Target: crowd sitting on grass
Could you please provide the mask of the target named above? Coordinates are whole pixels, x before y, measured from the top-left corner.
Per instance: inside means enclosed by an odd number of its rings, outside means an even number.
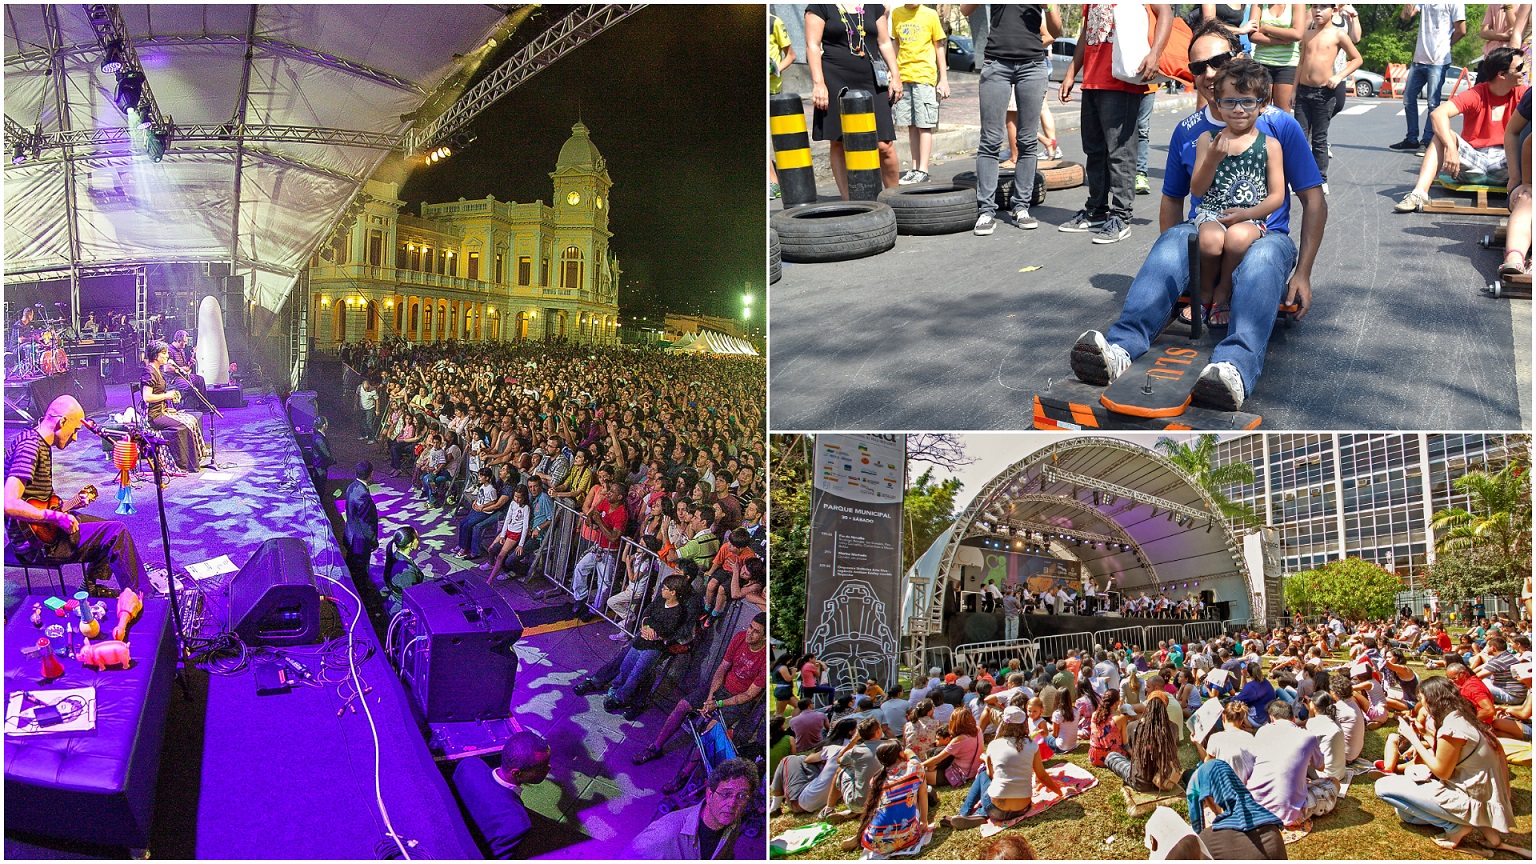
[[[775,672],[777,705],[770,726],[773,813],[804,813],[834,824],[858,819],[858,833],[842,841],[844,851],[885,855],[922,849],[941,825],[957,832],[981,828],[984,836],[1028,823],[1033,799],[1074,795],[1050,770],[1083,746],[1100,782],[1118,781],[1132,815],[1183,799],[1189,819],[1161,811],[1147,826],[1149,848],[1193,835],[1186,848],[1217,859],[1285,858],[1285,844],[1310,832],[1313,820],[1329,816],[1355,777],[1374,777],[1374,793],[1407,824],[1438,827],[1434,842],[1446,850],[1468,842],[1529,857],[1530,852],[1505,841],[1514,827],[1510,759],[1529,764],[1531,695],[1530,623],[1501,615],[1478,623],[1461,645],[1449,637],[1444,621],[1419,617],[1349,621],[1332,615],[1186,643],[1162,642],[1153,650],[1119,643],[1031,662],[1015,659],[994,670],[984,666],[934,667],[909,690],[901,683],[827,681],[840,696],[829,696],[819,683],[795,693],[792,664],[781,662]],[[1390,727],[1383,760],[1362,760],[1367,729]],[[937,787],[970,790],[957,812],[941,813]],[[1180,741],[1192,743],[1195,760],[1180,756]],[[1445,674],[1416,673],[1409,662],[1439,669]],[[804,669],[824,669],[812,656]]]
[[[340,358],[363,380],[355,393],[362,416],[358,439],[388,454],[391,478],[411,478],[406,492],[426,503],[407,512],[421,538],[443,523],[455,528],[449,568],[474,568],[490,584],[525,583],[535,598],[570,605],[571,616],[589,622],[601,615],[628,626],[609,637],[619,644],[610,663],[582,678],[577,694],[605,693],[604,708],[633,720],[652,707],[671,712],[659,738],[635,758],[636,764],[658,758],[688,715],[724,716],[739,746],[761,738],[761,724],[745,722],[766,688],[764,374],[761,360],[666,354],[657,350],[551,344],[446,342],[418,345],[397,341],[343,345]],[[554,547],[556,530],[567,530],[578,555],[569,573],[545,567],[543,553]],[[398,569],[419,579],[430,578],[415,567]]]

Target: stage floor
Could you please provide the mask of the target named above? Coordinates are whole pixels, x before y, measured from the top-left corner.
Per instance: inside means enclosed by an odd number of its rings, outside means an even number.
[[[386,831],[375,801],[372,733],[363,711],[348,711],[335,687],[258,698],[250,671],[226,677],[194,671],[192,702],[173,697],[163,751],[151,852],[157,858],[362,859],[379,857]],[[540,732],[553,746],[550,780],[523,792],[536,824],[521,852],[527,857],[611,858],[655,816],[662,785],[678,771],[685,736],[676,736],[664,758],[635,769],[629,757],[653,739],[665,713],[654,708],[633,723],[601,710],[601,696],[575,697],[570,684],[616,652],[607,623],[581,624],[538,612],[527,588],[501,588],[513,607],[544,623],[528,629],[518,647],[520,667],[512,724]],[[224,410],[216,441],[219,469],[173,480],[165,491],[173,563],[178,571],[195,562],[226,554],[239,567],[268,538],[299,535],[308,545],[316,570],[340,578],[354,591],[372,586],[352,586],[331,529],[336,500],[322,510],[276,397],[249,394],[246,408]],[[415,851],[437,859],[481,857],[446,779],[454,763],[433,758],[405,692],[378,650],[358,669],[367,684],[381,752],[379,790],[397,833],[417,844]],[[136,515],[112,516],[117,475],[94,437],[84,433],[78,442],[54,458],[55,488],[63,494],[93,482],[102,496],[87,512],[125,521],[148,567],[164,565],[152,482],[135,487]],[[440,556],[452,542],[452,524],[405,495],[405,479],[383,479],[375,490],[383,532],[411,523],[424,534],[424,563],[439,573],[465,565]],[[7,858],[119,857],[122,850],[79,849],[52,840],[6,835]],[[330,490],[344,489],[360,445],[333,429],[338,465],[331,470]],[[222,588],[211,586],[209,631],[224,623]],[[322,579],[322,592],[340,596],[344,622],[351,620],[357,602]],[[377,645],[379,641],[364,612],[355,638]],[[122,394],[107,406],[117,412],[127,403],[123,388],[108,388]],[[7,572],[7,600],[22,576]]]

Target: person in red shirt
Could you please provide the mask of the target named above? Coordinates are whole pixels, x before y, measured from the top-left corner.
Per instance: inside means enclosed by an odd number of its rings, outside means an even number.
[[[586,512],[583,533],[590,529],[595,534],[589,547],[577,563],[572,574],[572,591],[575,597],[571,613],[582,620],[591,620],[599,614],[587,602],[593,595],[611,589],[618,556],[618,545],[629,521],[625,503],[627,488],[624,483],[614,482],[608,486],[606,497]]]
[[[1155,17],[1150,49],[1137,71],[1135,83],[1113,75],[1113,51],[1116,38],[1115,4],[1101,3],[1084,5],[1082,28],[1073,57],[1060,87],[1059,98],[1064,104],[1070,101],[1077,71],[1083,71],[1083,87],[1080,125],[1085,158],[1085,177],[1089,192],[1084,208],[1057,229],[1063,232],[1094,233],[1094,244],[1114,243],[1128,236],[1135,197],[1136,133],[1142,99],[1151,98],[1146,87],[1157,75],[1160,56],[1170,37],[1174,15],[1170,4],[1153,4],[1146,7]]]
[[[759,612],[745,629],[732,637],[721,660],[707,684],[677,702],[652,744],[631,759],[634,765],[641,765],[660,757],[667,742],[677,731],[688,714],[696,709],[706,718],[717,713],[738,744],[762,735],[761,731],[742,726],[743,721],[751,721],[766,730],[766,715],[757,699],[767,687],[766,612]],[[678,775],[686,780],[687,772]]]
[[[1426,150],[1415,187],[1394,207],[1397,213],[1413,212],[1430,203],[1428,191],[1437,174],[1455,181],[1501,186],[1508,181],[1508,167],[1504,146],[1504,132],[1528,86],[1519,84],[1526,60],[1517,49],[1499,47],[1482,60],[1481,72],[1485,80],[1439,106],[1430,116],[1435,136]],[[1459,136],[1451,129],[1450,120],[1458,115],[1463,117],[1463,131]]]
[[[1446,670],[1446,676],[1475,707],[1478,719],[1483,723],[1491,726],[1496,717],[1496,707],[1490,692],[1482,680],[1475,675],[1463,663],[1450,663]]]

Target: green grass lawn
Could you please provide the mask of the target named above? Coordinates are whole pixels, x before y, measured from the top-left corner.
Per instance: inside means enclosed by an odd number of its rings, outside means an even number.
[[[1146,859],[1148,854],[1141,841],[1147,817],[1128,817],[1121,796],[1121,780],[1106,769],[1096,768],[1089,763],[1085,735],[1075,751],[1047,762],[1048,766],[1063,758],[1092,772],[1101,781],[1090,793],[1069,799],[1011,830],[1023,833],[1042,859]],[[1392,808],[1374,796],[1373,784],[1378,775],[1358,775],[1334,812],[1314,820],[1311,834],[1286,848],[1291,859],[1432,859],[1481,857],[1467,852],[1446,853],[1430,840],[1438,830],[1401,823]],[[920,857],[932,859],[975,859],[987,843],[977,830],[956,831],[940,826]],[[1518,818],[1512,835],[1514,845],[1528,845],[1532,829],[1531,767],[1513,766],[1513,799]],[[842,853],[837,842],[856,834],[856,820],[840,825],[836,835],[798,858],[817,859],[856,858],[858,853]],[[957,813],[967,790],[940,787],[940,807],[929,815],[932,821]],[[1363,758],[1382,759],[1386,734],[1394,727],[1368,730]],[[794,814],[771,819],[771,835],[816,821],[814,815]],[[1198,758],[1193,745],[1186,741],[1179,747],[1184,768],[1195,767]],[[1413,664],[1422,678],[1444,673],[1424,671],[1421,664]],[[1174,808],[1187,818],[1187,807],[1181,798]],[[1496,853],[1495,857],[1514,858],[1509,853]]]

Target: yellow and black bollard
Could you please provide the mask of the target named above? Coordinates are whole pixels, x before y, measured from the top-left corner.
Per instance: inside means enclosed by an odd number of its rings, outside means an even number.
[[[846,168],[849,200],[876,201],[884,187],[881,175],[873,96],[870,92],[851,88],[840,95],[842,141]]]
[[[808,134],[802,100],[797,94],[775,94],[770,96],[770,128],[775,164],[784,206],[788,208],[816,202],[818,197]]]

